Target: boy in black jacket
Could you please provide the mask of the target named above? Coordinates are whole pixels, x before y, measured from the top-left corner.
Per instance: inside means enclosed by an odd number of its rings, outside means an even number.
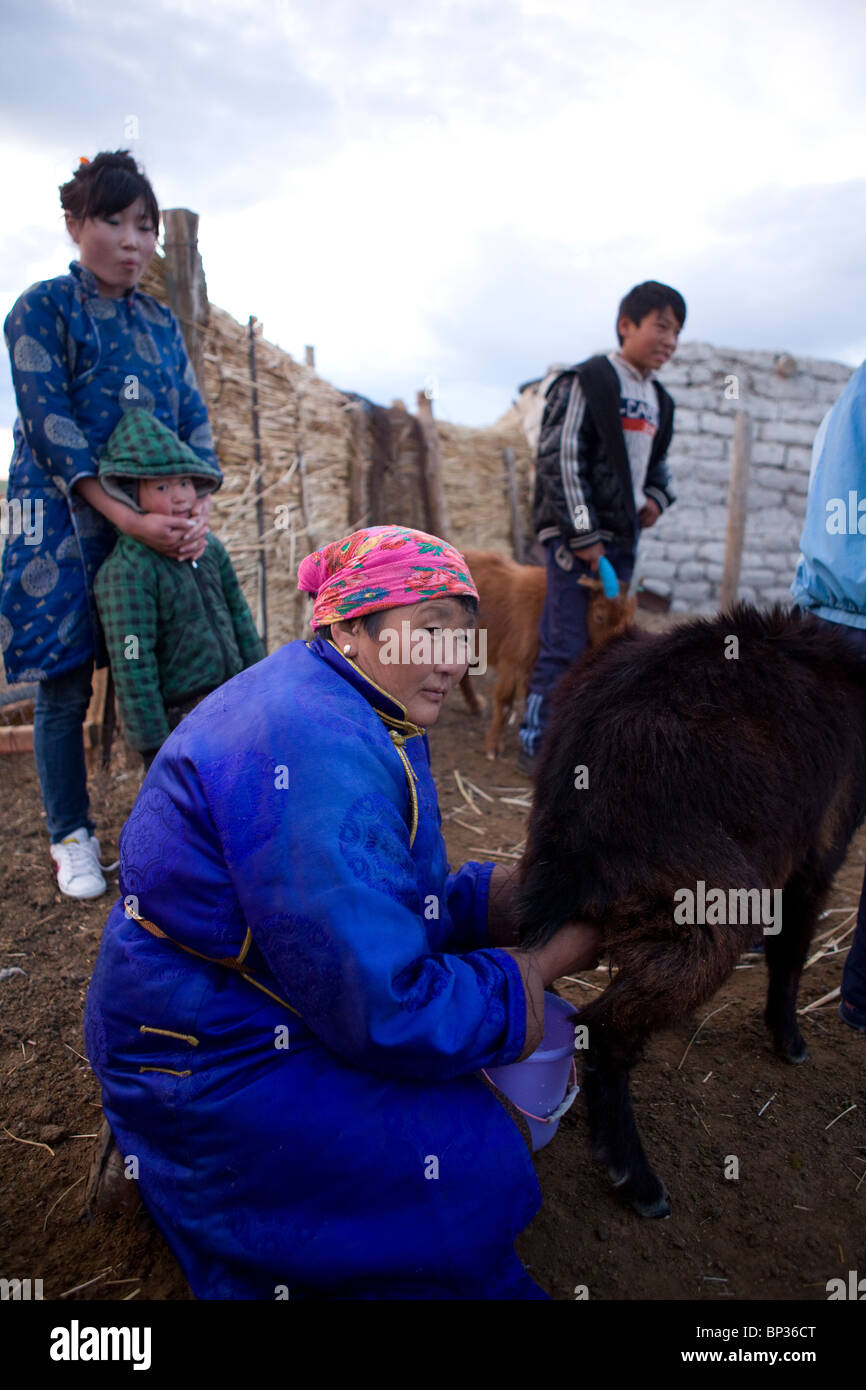
[[[633,288],[620,303],[617,322],[619,352],[594,357],[560,374],[548,388],[538,447],[533,515],[537,536],[546,549],[547,591],[540,626],[540,645],[520,731],[521,749],[517,765],[529,772],[547,722],[549,696],[561,676],[584,651],[588,643],[586,622],[589,594],[578,578],[597,572],[599,559],[605,554],[621,580],[631,579],[640,529],[654,524],[663,510],[674,502],[665,456],[672,436],[674,407],[671,397],[652,375],[672,356],[687,313],[683,296],[670,287],[650,280]]]

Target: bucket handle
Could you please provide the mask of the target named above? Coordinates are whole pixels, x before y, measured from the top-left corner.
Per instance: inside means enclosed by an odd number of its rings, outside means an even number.
[[[580,1089],[577,1083],[576,1064],[575,1060],[572,1056],[571,1062],[572,1072],[572,1083],[563,1100],[549,1115],[543,1117],[535,1115],[525,1110],[508,1097],[509,1102],[523,1115],[540,1123],[549,1124],[556,1122],[570,1109]],[[481,1073],[495,1089],[501,1090],[491,1079],[486,1070],[482,1068]]]

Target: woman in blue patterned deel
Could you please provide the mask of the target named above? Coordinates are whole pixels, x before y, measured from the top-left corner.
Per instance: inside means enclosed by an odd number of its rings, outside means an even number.
[[[167,308],[135,288],[154,252],[160,212],[151,185],[126,151],[86,159],[60,192],[67,228],[81,255],[67,274],[32,285],[15,303],[4,325],[18,409],[7,497],[10,533],[4,550],[0,591],[0,641],[9,683],[38,681],[34,726],[34,752],[60,888],[73,897],[94,897],[105,891],[87,792],[82,726],[90,698],[93,666],[107,664],[92,591],[95,574],[115,543],[116,528],[176,559],[194,559],[204,549],[208,510],[203,503],[193,524],[156,514],[135,514],[107,494],[98,479],[98,455],[125,410],[145,408],[186,442],[220,476],[207,415],[176,319]]]
[[[449,873],[425,730],[468,667],[461,646],[422,649],[442,629],[465,632],[476,591],[462,558],[439,540],[435,559],[417,551],[432,539],[401,527],[382,527],[336,542],[303,562],[298,582],[315,596],[313,641],[291,641],[208,696],[162,744],[121,836],[120,891],[106,925],[85,1009],[85,1046],[121,1156],[198,1297],[212,1299],[544,1299],[513,1250],[514,1241],[541,1204],[528,1144],[479,1070],[528,1056],[542,1037],[543,986],[597,959],[598,932],[570,923],[540,952],[517,947],[508,871],[489,863],[468,863]],[[397,663],[386,658],[404,621],[411,638]]]

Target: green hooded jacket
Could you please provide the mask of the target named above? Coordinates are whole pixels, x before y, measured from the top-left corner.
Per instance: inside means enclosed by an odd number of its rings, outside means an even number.
[[[166,710],[207,693],[266,655],[227,552],[218,539],[209,532],[204,553],[195,563],[174,560],[123,533],[96,575],[94,593],[107,644],[119,709],[130,746],[143,752],[158,749],[176,722]],[[139,512],[135,479],[191,475],[199,495],[216,490],[222,480],[190,448],[144,409],[128,411],[110,437],[100,458],[99,477],[107,492]]]

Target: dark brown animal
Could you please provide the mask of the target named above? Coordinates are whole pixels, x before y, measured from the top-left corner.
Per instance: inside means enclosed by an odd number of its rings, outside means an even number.
[[[781,931],[763,934],[769,978],[765,1018],[777,1053],[789,1062],[803,1062],[808,1054],[795,1017],[798,982],[818,914],[853,833],[866,814],[866,663],[828,623],[777,608],[767,614],[741,604],[726,615],[687,624],[659,637],[635,629],[569,672],[558,688],[539,760],[520,894],[521,938],[529,945],[546,942],[568,918],[597,923],[616,974],[607,990],[579,1014],[588,1031],[584,1081],[594,1156],[606,1163],[617,1191],[645,1216],[669,1214],[667,1190],[646,1159],[632,1113],[628,1075],[648,1034],[676,1023],[709,1000],[768,921],[763,914],[755,925],[756,889],[781,904]],[[703,892],[720,889],[714,908],[687,921],[689,892],[696,907]]]
[[[479,593],[478,629],[485,632],[487,664],[496,670],[496,680],[493,692],[493,714],[485,739],[486,756],[492,760],[504,751],[504,727],[515,702],[525,700],[539,647],[539,626],[546,588],[546,573],[541,567],[521,565],[494,552],[463,550],[464,555]],[[637,600],[627,596],[627,585],[621,584],[620,598],[605,598],[600,580],[585,576],[576,581],[592,591],[587,616],[587,628],[591,647],[598,648],[632,624]],[[482,711],[470,672],[461,680],[461,690],[468,707],[475,715]]]

